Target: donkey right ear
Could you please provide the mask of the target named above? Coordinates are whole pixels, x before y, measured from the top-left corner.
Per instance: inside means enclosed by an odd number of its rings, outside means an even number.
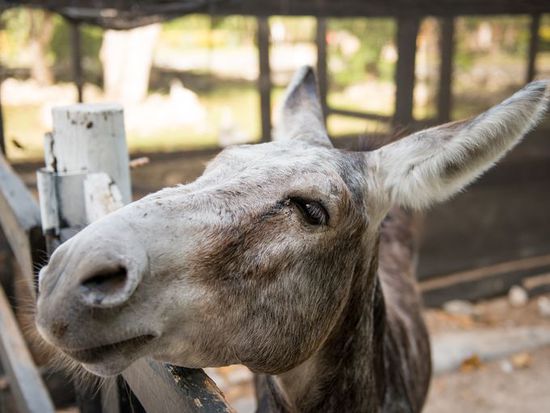
[[[325,127],[323,114],[317,92],[317,87],[315,75],[313,69],[309,66],[304,66],[296,72],[292,81],[286,91],[282,106],[280,107],[279,119],[274,138],[275,140],[292,139],[299,139],[317,145],[328,147],[332,146]]]
[[[444,200],[459,191],[489,168],[520,141],[522,137],[540,121],[548,107],[550,99],[550,81],[537,81],[528,85],[508,99],[484,113],[470,120],[451,123],[416,133],[374,151],[365,154],[370,176],[372,176],[371,188],[379,198],[385,199],[389,205],[397,204],[414,208],[422,208],[439,201]]]

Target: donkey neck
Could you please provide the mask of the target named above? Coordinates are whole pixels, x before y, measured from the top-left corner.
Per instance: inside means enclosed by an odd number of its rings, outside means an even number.
[[[376,411],[382,405],[385,391],[383,346],[385,325],[385,313],[383,296],[376,273],[377,265],[376,255],[370,259],[366,260],[366,264],[356,269],[347,304],[338,323],[320,350],[300,365],[289,371],[277,376],[263,376],[257,378],[259,412],[299,412],[340,411],[353,412]]]

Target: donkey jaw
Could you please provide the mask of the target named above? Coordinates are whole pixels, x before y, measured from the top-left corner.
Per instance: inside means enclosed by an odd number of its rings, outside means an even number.
[[[60,350],[73,360],[81,364],[87,370],[94,374],[101,376],[111,376],[119,374],[128,367],[135,361],[143,355],[147,354],[157,337],[155,334],[142,334],[131,338],[97,346],[75,349],[60,348]]]

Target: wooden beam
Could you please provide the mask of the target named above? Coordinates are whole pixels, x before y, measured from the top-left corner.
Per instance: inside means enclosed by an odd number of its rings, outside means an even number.
[[[23,281],[27,284],[31,291],[34,291],[35,280],[34,271],[34,264],[41,261],[40,251],[45,251],[44,241],[41,230],[40,212],[35,199],[22,181],[15,173],[2,155],[0,155],[0,225],[9,243],[24,276]]]
[[[19,410],[23,413],[55,413],[54,406],[47,391],[46,387],[34,363],[5,294],[2,288],[0,288],[0,353],[2,364],[6,372],[9,379],[12,392]]]
[[[259,73],[258,84],[260,95],[261,125],[261,141],[266,142],[271,139],[271,75],[269,55],[270,31],[268,19],[264,17],[257,18],[257,34],[259,66]]]
[[[401,17],[397,19],[397,32],[396,39],[398,58],[395,73],[395,83],[396,87],[395,100],[394,127],[399,128],[406,127],[412,123],[413,119],[413,98],[415,79],[416,43],[420,20],[416,17]]]
[[[213,381],[200,369],[189,369],[157,363],[150,360],[142,359],[135,363],[122,374],[143,406],[148,413],[174,413],[198,411],[212,413],[231,413],[235,411],[227,403],[223,395],[218,389]]]
[[[513,285],[520,285],[525,278],[545,273],[550,272],[550,255],[535,257],[501,263],[489,266],[428,279],[420,282],[420,290],[423,296],[425,304],[429,306],[439,306],[452,299],[476,300],[488,298],[507,293]]]
[[[528,54],[527,69],[526,82],[529,82],[535,79],[536,73],[536,59],[540,42],[540,38],[539,34],[540,26],[541,14],[533,14],[531,17],[530,32],[529,47]]]
[[[69,20],[70,30],[72,71],[73,77],[73,81],[77,90],[77,102],[82,104],[83,100],[83,81],[82,58],[82,47],[80,27],[80,23],[73,20]]]
[[[319,95],[325,121],[329,113],[327,101],[329,82],[327,63],[327,20],[324,18],[317,18],[316,36],[317,54],[317,73],[319,89]]]
[[[440,123],[448,122],[451,118],[452,104],[452,85],[453,75],[454,41],[454,31],[455,25],[454,18],[450,17],[440,18],[440,39],[439,46],[441,59],[440,59],[439,81],[437,107],[437,118]]]

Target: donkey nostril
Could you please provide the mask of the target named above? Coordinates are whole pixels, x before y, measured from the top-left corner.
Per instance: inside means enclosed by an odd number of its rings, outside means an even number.
[[[126,288],[128,280],[128,272],[126,268],[120,265],[119,267],[111,270],[103,270],[96,273],[82,281],[81,285],[84,295],[95,304],[101,305],[106,299],[113,298],[123,293]]]
[[[127,279],[127,269],[121,266],[116,271],[102,271],[88,278],[81,283],[87,289],[93,290],[99,292],[108,293],[123,289]]]

